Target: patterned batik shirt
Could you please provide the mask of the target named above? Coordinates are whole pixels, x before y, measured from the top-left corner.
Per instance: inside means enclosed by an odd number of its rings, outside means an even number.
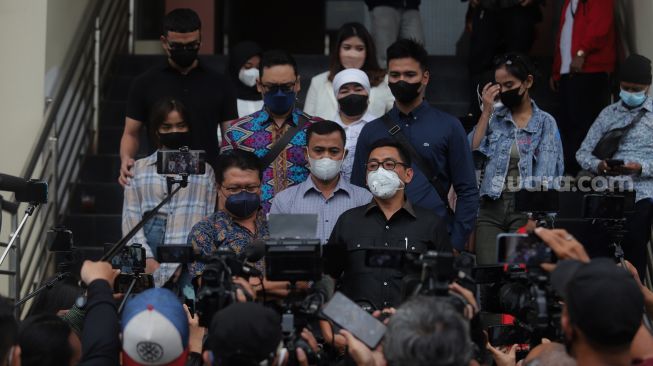
[[[229,150],[238,149],[252,152],[262,159],[274,145],[291,126],[295,126],[303,113],[298,109],[294,109],[292,113],[281,127],[278,127],[265,109],[255,113],[230,122],[230,126],[224,136],[221,153]],[[305,181],[309,173],[307,161],[305,156],[306,136],[306,129],[313,123],[322,119],[305,115],[309,119],[302,129],[293,137],[285,148],[271,164],[264,168],[262,182],[262,206],[265,213],[269,212],[274,195],[288,187],[296,185]]]
[[[216,252],[217,248],[225,246],[238,254],[242,251],[253,241],[257,239],[267,239],[269,236],[269,231],[266,216],[260,209],[256,218],[256,232],[254,233],[234,221],[229,214],[223,211],[218,211],[195,224],[190,232],[188,236],[188,244],[192,245],[195,253],[206,257],[210,256]],[[192,277],[200,275],[204,268],[204,264],[196,262],[189,265],[189,272]],[[255,267],[261,271],[264,270],[262,259],[255,263]]]

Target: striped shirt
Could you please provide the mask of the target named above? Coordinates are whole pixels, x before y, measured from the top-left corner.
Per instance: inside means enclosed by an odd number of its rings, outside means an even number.
[[[334,191],[329,198],[325,198],[321,191],[316,187],[310,175],[304,182],[296,186],[291,187],[277,194],[272,201],[271,214],[318,214],[317,236],[324,245],[327,241],[338,218],[342,213],[352,208],[368,204],[372,199],[371,193],[365,189],[351,184],[341,177]]]
[[[164,244],[185,244],[189,233],[194,224],[214,211],[217,192],[214,170],[207,163],[205,175],[189,175],[187,187],[183,188],[173,197],[171,201],[159,210],[159,214],[166,215],[166,226],[164,240]],[[122,231],[124,235],[137,225],[146,213],[155,207],[168,195],[166,177],[156,173],[156,163],[157,157],[156,152],[147,157],[136,161],[132,169],[134,176],[129,185],[125,187],[122,218]],[[172,275],[178,266],[178,263],[162,263],[160,267],[154,274],[156,286],[162,286]],[[148,245],[144,231],[140,229],[128,244],[137,243],[143,244],[148,258],[153,257],[152,252]]]

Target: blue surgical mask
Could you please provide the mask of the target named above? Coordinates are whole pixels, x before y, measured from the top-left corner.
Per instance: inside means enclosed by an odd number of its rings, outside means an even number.
[[[276,115],[282,115],[288,112],[294,104],[296,96],[296,94],[294,91],[284,92],[280,88],[275,91],[271,91],[264,94],[264,102],[265,106],[269,109],[269,111]]]
[[[250,193],[245,191],[241,191],[240,193],[230,196],[226,199],[225,203],[225,207],[227,211],[237,218],[243,219],[249,217],[259,208],[261,203],[259,194],[254,193]]]
[[[643,104],[647,97],[646,91],[638,92],[636,93],[628,92],[622,89],[620,92],[620,97],[622,101],[626,106],[631,107],[637,107]]]

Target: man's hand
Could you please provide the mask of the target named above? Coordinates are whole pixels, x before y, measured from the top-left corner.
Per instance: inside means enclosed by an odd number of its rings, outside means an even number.
[[[516,366],[516,352],[518,345],[516,344],[509,348],[511,349],[498,349],[494,347],[488,342],[486,347],[491,353],[496,365],[499,366]]]
[[[629,162],[620,167],[620,172],[624,175],[640,175],[642,171],[642,165],[636,162]]]
[[[375,366],[386,365],[386,362],[382,352],[382,345],[379,345],[375,350],[371,350],[363,343],[356,338],[349,332],[343,329],[339,332],[345,338],[349,354],[355,362],[357,366]]]
[[[581,56],[575,55],[572,59],[572,61],[570,67],[570,71],[573,73],[578,73],[582,72],[583,66],[585,62],[585,56]]]
[[[195,316],[191,315],[191,314],[187,305],[183,304],[184,310],[187,316],[189,327],[189,343],[188,341],[189,352],[202,353],[202,345],[204,336],[206,332],[206,328],[199,326],[199,317],[196,313]]]
[[[479,312],[479,308],[473,293],[469,290],[454,282],[454,283],[450,284],[449,287],[450,291],[454,292],[460,295],[465,299],[467,303],[464,310],[464,316],[469,320],[473,319],[475,315]]]
[[[535,228],[535,234],[538,235],[553,251],[559,260],[565,260],[567,259],[576,260],[587,263],[590,259],[582,244],[578,241],[564,229],[553,229]],[[555,268],[555,264],[545,263],[541,267],[547,271],[553,271]]]
[[[134,176],[131,170],[134,165],[135,161],[133,158],[126,158],[121,160],[120,173],[118,178],[118,182],[124,187],[130,184],[130,179]]]
[[[237,302],[248,302],[248,295],[251,300],[252,301],[256,300],[256,294],[251,285],[247,280],[241,277],[236,276],[232,278],[233,283],[237,286],[236,292]]]
[[[114,285],[114,281],[120,272],[120,270],[113,269],[109,262],[104,262],[100,261],[96,262],[88,260],[85,260],[82,266],[81,271],[81,279],[86,285],[90,285],[94,281],[99,279],[104,280],[108,282],[112,289]]]
[[[154,273],[160,266],[160,263],[153,258],[146,258],[146,262],[145,271],[146,274],[150,274]]]

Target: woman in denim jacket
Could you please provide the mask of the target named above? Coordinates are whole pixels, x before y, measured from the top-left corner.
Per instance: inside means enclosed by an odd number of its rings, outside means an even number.
[[[478,264],[492,264],[497,262],[496,238],[498,234],[515,231],[526,223],[526,217],[515,209],[515,192],[521,188],[546,186],[553,188],[555,178],[562,175],[564,170],[562,145],[555,119],[549,114],[539,109],[528,93],[534,84],[534,69],[526,57],[518,54],[511,53],[497,59],[495,66],[495,83],[488,83],[482,90],[482,113],[477,124],[469,136],[472,150],[480,152],[485,158],[484,172],[480,186],[481,201],[476,230],[476,250]]]

